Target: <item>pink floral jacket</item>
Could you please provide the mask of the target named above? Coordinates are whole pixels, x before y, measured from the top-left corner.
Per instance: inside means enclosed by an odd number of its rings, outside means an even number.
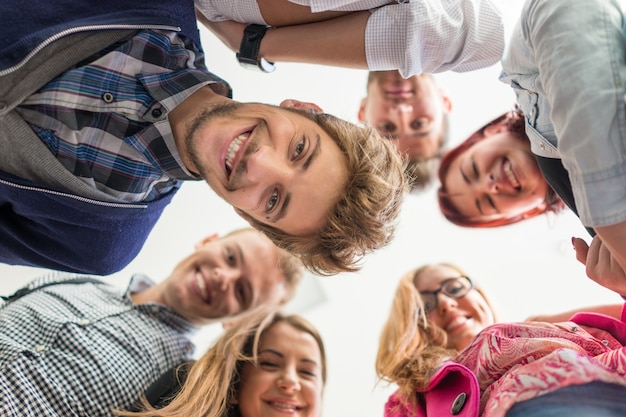
[[[453,361],[445,362],[434,376],[422,394],[416,406],[404,402],[396,393],[392,394],[385,406],[385,417],[441,417],[448,416],[471,417],[503,417],[516,402],[525,401],[569,385],[583,384],[594,380],[626,385],[626,322],[623,311],[621,321],[608,316],[594,313],[578,313],[567,322],[555,324],[540,322],[497,324],[484,329]]]

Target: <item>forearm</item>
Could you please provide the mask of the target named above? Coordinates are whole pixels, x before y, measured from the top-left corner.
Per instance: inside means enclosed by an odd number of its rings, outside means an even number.
[[[267,32],[260,46],[260,55],[272,62],[303,62],[315,64],[338,66],[363,69],[367,69],[364,32],[370,14],[367,10],[351,13],[337,18],[315,23],[275,28]]]
[[[299,5],[287,0],[258,0],[257,3],[260,11],[267,24],[273,26],[278,27],[303,24],[317,22],[327,20],[351,13],[346,11],[339,12],[337,11],[331,11],[312,13],[310,7]]]
[[[621,319],[623,304],[615,304],[613,305],[603,305],[580,308],[564,312],[551,315],[542,315],[532,316],[526,319],[526,321],[543,321],[553,323],[563,322],[571,319],[571,317],[577,313],[586,312],[590,312],[602,314],[618,319]]]

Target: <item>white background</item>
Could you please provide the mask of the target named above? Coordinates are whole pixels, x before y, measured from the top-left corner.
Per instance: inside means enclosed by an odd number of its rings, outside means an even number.
[[[589,237],[569,211],[550,219],[544,216],[520,224],[492,230],[463,229],[447,223],[439,213],[435,199],[435,187],[420,194],[408,196],[404,205],[396,238],[389,246],[368,257],[361,272],[322,278],[307,276],[290,309],[301,313],[318,327],[325,340],[329,364],[329,379],[325,393],[324,416],[381,416],[384,402],[394,388],[378,381],[374,372],[374,361],[380,330],[386,318],[398,279],[408,270],[425,263],[444,261],[458,264],[486,289],[503,320],[521,320],[532,314],[553,313],[587,305],[621,302],[620,297],[586,279],[583,266],[576,261],[570,241],[571,236]],[[315,102],[328,112],[355,122],[359,102],[365,93],[366,72],[309,65],[279,63],[275,73],[263,74],[240,68],[231,52],[216,41],[209,32],[201,30],[209,69],[232,83],[235,100],[279,104],[285,97]],[[213,232],[225,233],[246,224],[203,183],[189,183],[184,186],[152,232],[141,254],[124,270],[106,279],[123,287],[133,272],[144,272],[157,281],[166,277],[178,261],[190,253],[196,241]],[[446,73],[437,76],[439,84],[446,88],[453,101],[451,117],[451,141],[457,143],[482,124],[512,107],[514,96],[508,87],[498,81],[499,64],[487,69],[470,73]],[[8,294],[43,272],[38,269],[0,265],[0,294]],[[220,325],[212,325],[198,337],[198,355],[220,333]],[[508,29],[515,20],[521,1],[511,0],[505,3],[505,21]]]

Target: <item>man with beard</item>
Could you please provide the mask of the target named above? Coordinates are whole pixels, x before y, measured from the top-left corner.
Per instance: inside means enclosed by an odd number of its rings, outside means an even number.
[[[0,13],[7,18],[0,42],[0,156],[0,262],[51,268],[65,271],[106,275],[120,270],[135,257],[164,208],[185,180],[204,180],[256,228],[267,234],[275,243],[300,257],[307,268],[322,274],[358,270],[358,261],[367,253],[388,243],[393,235],[395,219],[406,188],[401,157],[374,132],[324,114],[316,105],[287,99],[279,106],[233,102],[229,84],[207,71],[197,29],[193,2],[143,1],[84,2],[77,4],[19,3],[13,0],[1,4]]]

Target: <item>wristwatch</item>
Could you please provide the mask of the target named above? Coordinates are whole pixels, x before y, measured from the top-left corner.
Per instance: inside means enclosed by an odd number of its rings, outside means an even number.
[[[255,69],[263,72],[270,73],[274,71],[275,67],[274,63],[268,61],[262,57],[259,57],[259,52],[260,44],[266,32],[271,27],[257,24],[250,24],[245,28],[239,51],[236,55],[239,62],[244,68]]]

